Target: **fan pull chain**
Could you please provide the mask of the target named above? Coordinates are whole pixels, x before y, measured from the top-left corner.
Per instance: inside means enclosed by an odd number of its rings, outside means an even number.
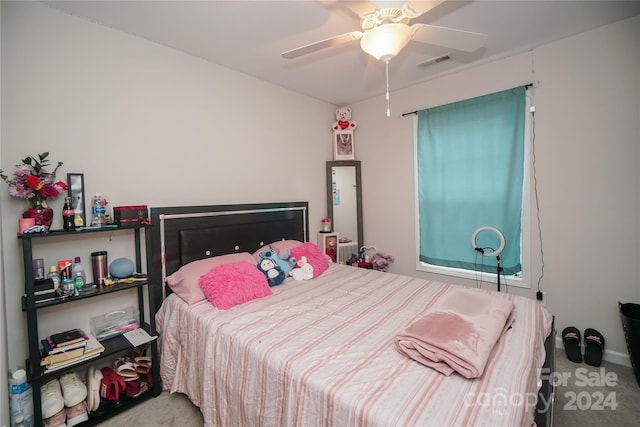
[[[389,60],[385,61],[386,67],[386,95],[387,107],[387,111],[386,113],[387,117],[390,117],[390,111],[389,98],[390,100],[389,93]]]

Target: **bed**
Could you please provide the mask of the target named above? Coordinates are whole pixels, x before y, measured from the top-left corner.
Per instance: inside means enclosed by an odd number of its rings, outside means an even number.
[[[551,425],[553,386],[547,379],[553,370],[554,346],[553,317],[535,301],[509,294],[484,291],[512,302],[514,321],[493,347],[481,377],[469,379],[455,373],[447,376],[407,357],[394,348],[394,337],[445,296],[461,286],[331,263],[326,271],[311,280],[297,281],[290,278],[271,288],[272,294],[245,302],[227,310],[218,310],[207,299],[190,303],[163,285],[152,286],[151,296],[161,353],[160,376],[165,391],[185,393],[202,411],[206,426],[469,426]],[[147,264],[151,283],[164,284],[171,275],[190,262],[228,254],[253,253],[273,242],[309,240],[307,202],[151,208],[151,227],[147,231]]]

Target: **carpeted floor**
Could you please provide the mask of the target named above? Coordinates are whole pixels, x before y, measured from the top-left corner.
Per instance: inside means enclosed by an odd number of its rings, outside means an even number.
[[[578,364],[572,362],[567,359],[563,348],[557,348],[556,353],[555,381],[556,385],[554,415],[554,426],[561,427],[591,427],[600,426],[617,427],[636,426],[640,425],[640,387],[633,374],[632,368],[604,361],[600,367],[593,367],[584,363]]]
[[[149,399],[143,403],[116,416],[101,424],[101,426],[118,427],[129,427],[133,426],[140,427],[152,426],[163,427],[196,427],[204,424],[202,415],[198,408],[183,394],[171,394],[167,392],[162,392],[158,397]]]
[[[583,364],[576,364],[567,360],[563,349],[556,349],[556,368],[553,377],[557,386],[556,389],[553,425],[557,427],[587,427],[594,426],[623,427],[640,426],[640,387],[636,381],[631,368],[606,362],[598,368]],[[158,397],[150,400],[109,420],[101,425],[111,427],[150,426],[193,427],[203,425],[203,419],[199,409],[192,404],[186,396],[179,394],[171,394],[164,392]]]

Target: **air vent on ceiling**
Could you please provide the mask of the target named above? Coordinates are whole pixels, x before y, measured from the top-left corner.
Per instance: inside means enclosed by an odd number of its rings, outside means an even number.
[[[425,67],[431,65],[443,62],[451,59],[451,58],[450,54],[446,54],[418,63],[417,66],[421,67]]]

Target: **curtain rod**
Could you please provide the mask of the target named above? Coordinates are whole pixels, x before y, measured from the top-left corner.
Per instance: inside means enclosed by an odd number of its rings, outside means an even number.
[[[419,112],[416,110],[414,111],[408,112],[401,114],[401,117],[406,117],[404,116],[416,114]],[[526,90],[534,85],[534,83],[529,83],[524,85],[525,90]]]

